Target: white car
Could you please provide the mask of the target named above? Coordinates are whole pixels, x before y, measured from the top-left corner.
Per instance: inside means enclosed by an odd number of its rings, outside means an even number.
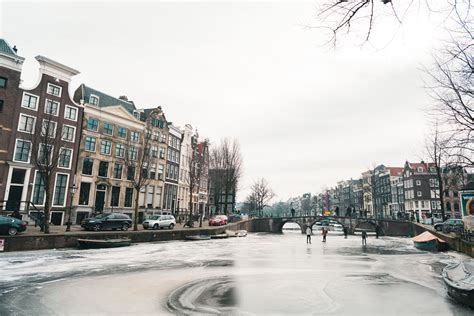
[[[176,221],[173,215],[154,215],[147,219],[142,223],[144,229],[159,229],[165,227],[170,228],[168,229],[173,229],[176,224]]]

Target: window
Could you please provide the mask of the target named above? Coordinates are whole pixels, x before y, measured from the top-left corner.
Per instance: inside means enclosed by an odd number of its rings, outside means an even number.
[[[84,158],[83,163],[82,174],[85,175],[92,175],[94,159],[90,158]]]
[[[130,147],[129,150],[129,159],[132,160],[137,160],[138,153],[137,148],[133,147]]]
[[[161,159],[165,159],[165,149],[162,147],[160,147],[159,150],[159,155]]]
[[[107,177],[108,175],[108,162],[104,161],[100,161],[99,165],[99,169],[98,176],[101,177]]]
[[[421,191],[417,191],[417,197],[421,197],[422,196],[422,192]]]
[[[153,203],[154,191],[153,193],[154,187],[152,186],[148,186],[147,191],[147,193],[146,204],[148,208],[152,208],[153,207]]]
[[[0,98],[0,113],[4,112],[3,111],[4,100],[1,100]]]
[[[99,123],[97,119],[93,118],[88,118],[87,125],[87,129],[93,131],[98,131],[98,127]]]
[[[123,158],[125,154],[125,149],[124,145],[118,144],[116,144],[115,149],[115,156],[118,157]]]
[[[61,96],[62,88],[59,86],[49,83],[48,84],[47,89],[47,93],[52,95],[60,97]]]
[[[162,187],[156,187],[155,190],[156,197],[155,198],[155,205],[156,205],[160,206],[161,204],[161,199]]]
[[[136,142],[140,141],[139,140],[139,132],[131,131],[130,132],[130,137],[131,141]]]
[[[71,168],[72,154],[72,149],[66,148],[61,148],[60,150],[59,157],[58,166],[62,168],[66,168],[69,169]]]
[[[158,167],[158,179],[161,180],[163,179],[164,167],[164,165],[163,164],[159,164]]]
[[[431,173],[435,173],[436,172],[436,168],[434,167],[430,167],[429,169]]]
[[[95,152],[96,148],[96,138],[94,137],[87,136],[85,140],[85,150],[88,151]]]
[[[133,116],[137,119],[140,120],[140,113],[139,112],[134,110],[133,112]]]
[[[122,175],[123,165],[115,163],[114,166],[113,177],[116,179],[121,179],[122,177]]]
[[[416,180],[416,185],[419,186],[421,185],[421,180]]]
[[[123,127],[118,127],[118,129],[117,136],[121,138],[126,138],[127,136],[127,129]]]
[[[439,181],[437,179],[431,178],[429,179],[430,187],[438,187],[439,185]]]
[[[423,172],[423,167],[417,167],[417,172]]]
[[[32,110],[36,110],[37,108],[38,100],[38,96],[33,95],[25,92],[23,95],[22,103],[22,107],[32,109]]]
[[[45,108],[44,113],[52,115],[57,116],[59,111],[59,102],[54,101],[47,99],[46,100]]]
[[[57,123],[49,120],[43,120],[42,125],[42,136],[47,136],[51,138],[55,138],[56,134],[56,127]]]
[[[155,179],[156,177],[156,164],[152,164],[150,170],[150,179]]]
[[[31,144],[29,141],[21,140],[17,139],[16,142],[15,152],[14,159],[16,161],[25,162],[29,162],[29,156]]]
[[[0,77],[0,88],[6,88],[7,84],[7,80],[8,82],[7,78],[1,77]]]
[[[70,142],[74,142],[75,136],[75,126],[63,125],[62,131],[62,135],[61,139]]]
[[[77,112],[78,114],[77,108],[66,104],[64,114],[64,118],[69,120],[76,121],[77,121]]]
[[[112,154],[111,153],[112,142],[107,140],[102,140],[101,143],[101,148],[100,150],[101,154],[108,155]]]
[[[151,149],[151,156],[155,158],[158,157],[158,148],[156,146],[152,146]]]
[[[107,135],[113,135],[113,125],[107,122],[105,122],[104,125],[103,129],[103,133]]]
[[[153,139],[154,141],[158,141],[159,139],[159,132],[155,130],[154,132],[153,130]]]
[[[53,197],[53,205],[60,206],[64,206],[65,204],[65,199],[67,186],[68,176],[67,174],[57,174],[56,177],[56,182]]]
[[[79,198],[79,205],[88,205],[89,203],[89,199],[91,183],[81,182]]]
[[[44,175],[41,173],[37,171],[35,175],[34,185],[33,190],[32,202],[37,205],[42,205],[44,204],[45,194],[45,186]]]
[[[40,144],[38,152],[38,159],[37,157],[38,163],[39,163],[43,165],[50,165],[52,161],[53,147],[52,145],[48,144]]]
[[[135,177],[135,167],[131,166],[129,166],[127,170],[127,180],[133,180]]]
[[[132,207],[133,193],[133,188],[126,188],[125,194],[124,207]]]
[[[99,104],[99,97],[95,95],[90,95],[89,99],[89,103],[92,105],[98,106]]]
[[[35,125],[35,117],[26,115],[24,114],[20,114],[20,117],[18,127],[18,131],[20,131],[28,133],[33,133]]]
[[[162,143],[166,143],[166,135],[162,133],[161,136],[160,142]]]
[[[111,206],[119,206],[120,188],[119,186],[114,186],[112,187],[111,202]]]

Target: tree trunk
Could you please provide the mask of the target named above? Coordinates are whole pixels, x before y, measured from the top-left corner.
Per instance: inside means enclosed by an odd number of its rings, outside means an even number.
[[[50,233],[50,229],[49,225],[50,219],[51,199],[51,194],[49,185],[49,181],[45,181],[45,191],[46,197],[44,209],[44,216],[43,231],[46,235]]]
[[[138,215],[139,199],[140,189],[136,189],[137,194],[136,195],[135,199],[134,214],[134,231],[137,231],[138,229]]]

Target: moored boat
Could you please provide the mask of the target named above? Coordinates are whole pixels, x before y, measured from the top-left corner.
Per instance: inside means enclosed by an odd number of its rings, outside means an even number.
[[[246,237],[247,235],[247,231],[245,230],[240,230],[236,232],[237,237]]]
[[[220,239],[229,238],[229,235],[225,233],[221,234],[218,234],[209,236],[212,238],[210,239]]]
[[[79,248],[86,249],[106,248],[121,247],[130,246],[131,244],[131,239],[105,239],[101,240],[95,239],[77,239],[77,243]]]
[[[425,232],[413,238],[414,245],[417,249],[429,251],[440,251],[447,250],[449,247],[447,243],[443,240],[434,235],[428,231],[425,231]]]
[[[447,287],[448,295],[458,302],[469,306],[474,309],[474,263],[458,262],[458,263],[446,266],[443,270],[442,274],[445,283]]]
[[[207,235],[188,235],[190,236],[185,236],[185,239],[188,240],[198,241],[199,240],[210,240],[211,238],[211,236]]]

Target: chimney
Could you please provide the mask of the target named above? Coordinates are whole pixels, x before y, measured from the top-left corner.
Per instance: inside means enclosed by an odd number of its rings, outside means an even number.
[[[16,54],[17,53],[17,49],[16,45],[14,45],[13,50],[15,53]]]
[[[118,99],[123,100],[128,102],[129,101],[127,96],[125,95],[123,95],[118,97],[120,98]]]

